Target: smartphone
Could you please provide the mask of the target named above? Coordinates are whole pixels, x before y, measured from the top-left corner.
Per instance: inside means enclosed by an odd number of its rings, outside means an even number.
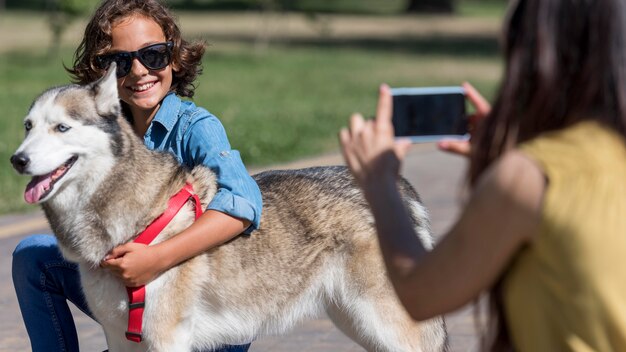
[[[469,140],[465,94],[464,89],[459,86],[451,87],[426,87],[392,88],[391,91],[393,99],[393,114],[392,121],[396,137],[408,138],[414,143],[435,142],[442,139]]]

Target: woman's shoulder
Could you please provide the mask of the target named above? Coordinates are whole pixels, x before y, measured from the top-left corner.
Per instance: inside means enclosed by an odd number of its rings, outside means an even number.
[[[541,208],[546,185],[542,171],[531,159],[515,149],[505,153],[487,168],[480,177],[473,190],[462,218],[471,219],[467,224],[487,223],[498,228],[507,227],[511,229],[505,237],[508,242],[507,246],[511,248],[532,239],[537,232],[535,227],[540,223],[541,215]]]
[[[542,186],[545,180],[544,172],[540,164],[519,149],[514,149],[502,155],[485,173],[485,182],[491,183],[491,188],[502,193],[507,193],[511,196],[516,197],[528,194],[529,186],[538,190],[543,188],[535,186]]]
[[[522,144],[519,149],[530,151],[538,149],[560,149],[564,148],[573,149],[586,149],[590,148],[595,149],[598,144],[614,144],[618,147],[624,147],[626,142],[613,128],[609,127],[598,121],[594,120],[583,120],[567,127],[552,131],[546,132]]]
[[[539,163],[545,168],[561,169],[565,172],[594,168],[602,168],[606,166],[611,166],[618,161],[623,161],[626,156],[626,141],[617,131],[597,121],[587,120],[576,123],[566,128],[545,133],[519,146],[519,150]]]
[[[505,153],[486,170],[476,186],[474,193],[481,192],[488,194],[487,198],[491,198],[496,202],[504,206],[516,209],[524,209],[530,214],[538,214],[545,190],[546,184],[546,180],[544,172],[540,165],[534,160],[522,152],[514,149]]]

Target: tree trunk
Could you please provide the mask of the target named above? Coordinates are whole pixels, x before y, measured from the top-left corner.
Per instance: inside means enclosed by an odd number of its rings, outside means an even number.
[[[409,0],[406,10],[407,13],[450,13],[454,12],[455,4],[455,0]]]

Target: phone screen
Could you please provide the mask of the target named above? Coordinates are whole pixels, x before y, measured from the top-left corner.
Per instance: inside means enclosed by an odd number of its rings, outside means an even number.
[[[421,87],[419,88],[393,88],[391,92],[393,97],[393,116],[392,120],[396,137],[409,137],[414,143],[427,142],[432,142],[443,139],[469,139],[468,124],[466,116],[464,91],[462,87]]]

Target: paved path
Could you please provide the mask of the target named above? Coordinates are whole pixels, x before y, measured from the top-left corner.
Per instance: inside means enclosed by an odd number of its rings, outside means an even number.
[[[438,236],[448,228],[457,214],[460,201],[465,161],[461,158],[437,151],[433,145],[416,145],[407,158],[403,173],[417,189],[430,213],[434,233]],[[0,313],[0,351],[29,351],[30,347],[17,305],[10,272],[12,250],[23,236],[33,233],[49,232],[47,224],[39,211],[32,214],[0,217]],[[250,350],[254,352],[280,352],[339,351],[350,352],[364,350],[336,330],[330,321],[324,317],[302,323],[288,335],[277,337],[264,337],[255,342]],[[478,344],[475,333],[471,307],[466,307],[446,317],[450,334],[451,352],[476,352]],[[98,325],[76,310],[76,320],[82,351],[103,351],[106,347],[103,335]],[[276,167],[279,168],[292,168],[319,165],[342,164],[340,155],[333,154]],[[262,171],[256,169],[250,172]]]

